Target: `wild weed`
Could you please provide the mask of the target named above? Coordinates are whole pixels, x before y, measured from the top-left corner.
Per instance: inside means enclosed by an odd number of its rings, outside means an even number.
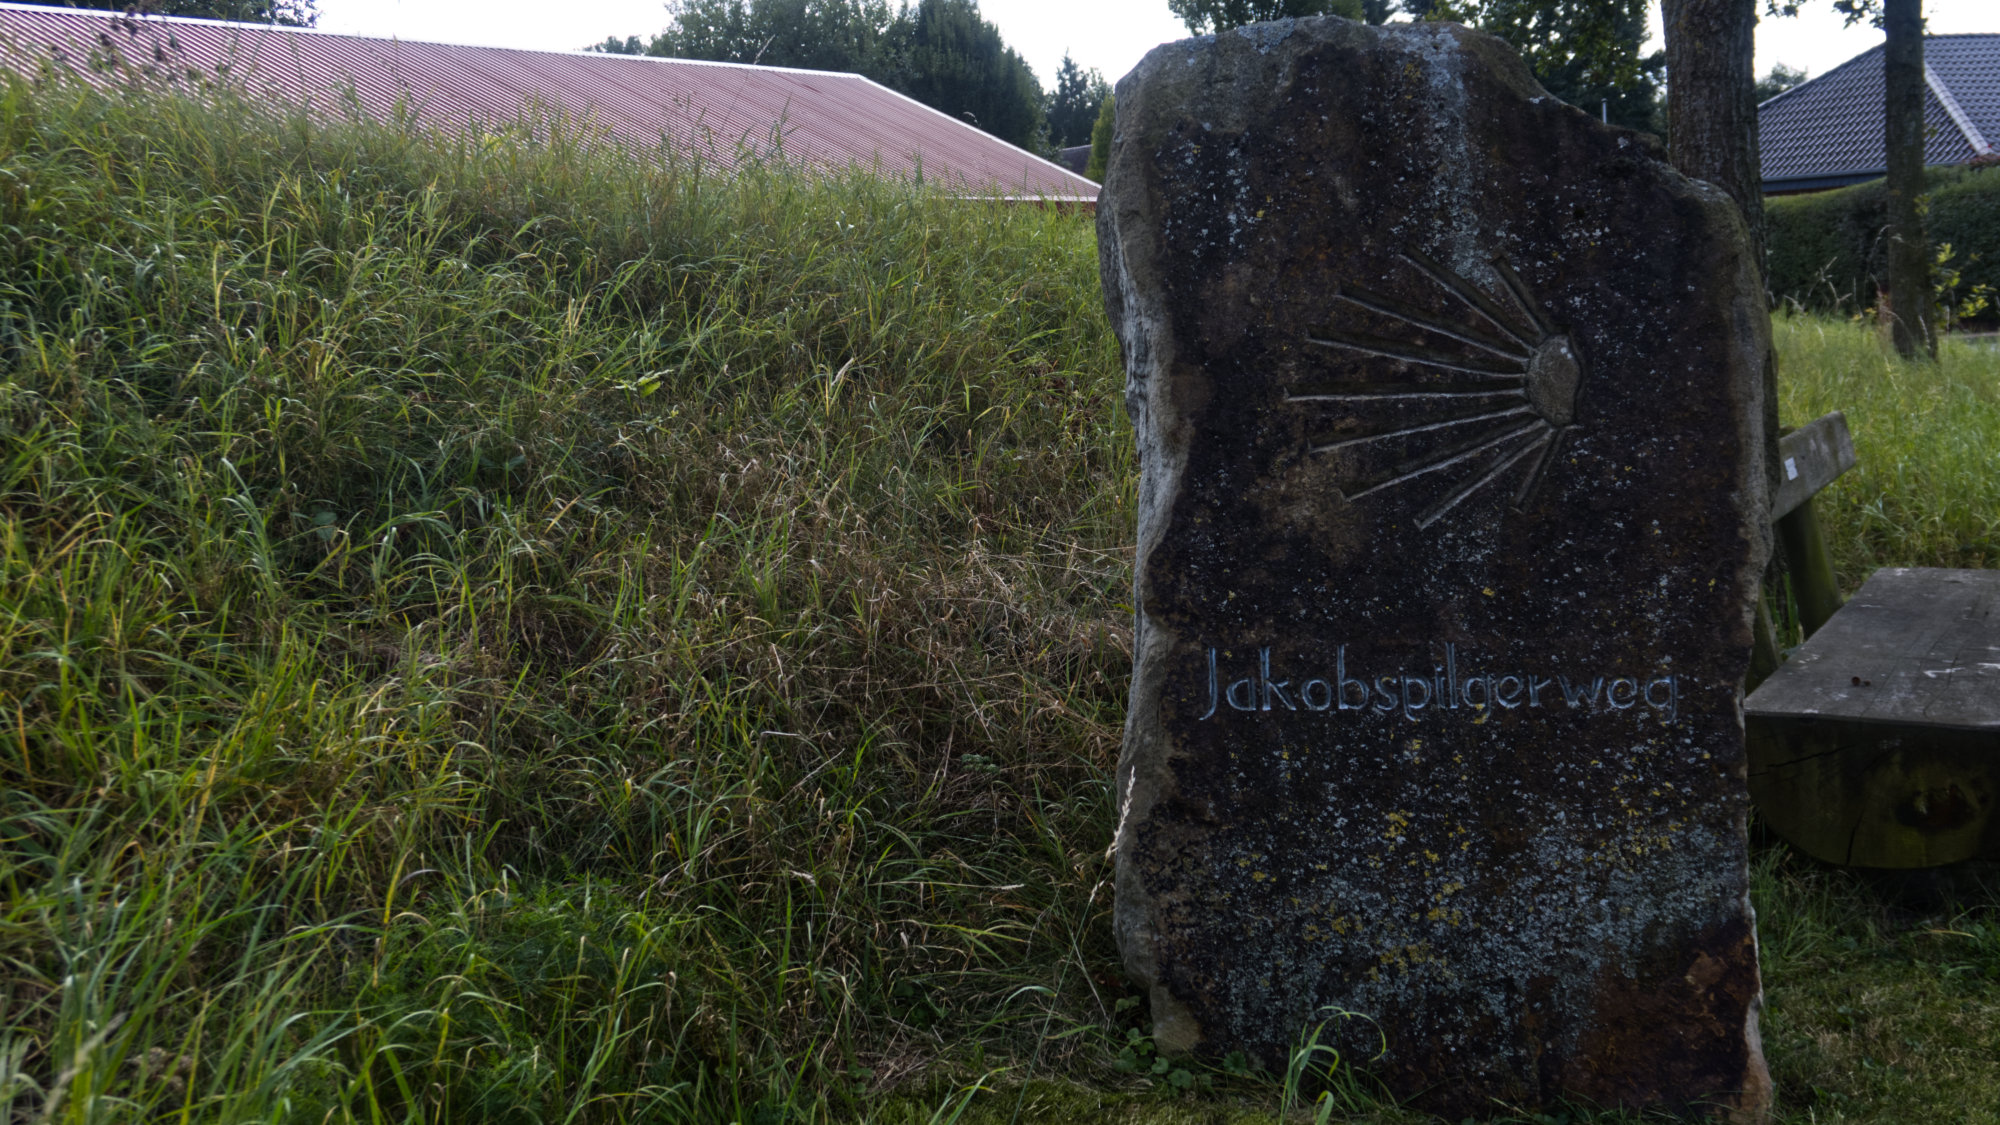
[[[165,97],[11,83],[0,119],[0,628],[0,700],[11,731],[0,793],[4,1035],[0,1097],[54,1121],[176,1114],[207,1119],[827,1120],[884,1085],[977,1079],[981,1055],[1075,1065],[1079,1043],[1042,1034],[1091,1016],[1104,959],[1106,793],[1124,673],[1130,457],[1119,429],[1117,360],[1097,307],[1087,218],[950,199],[871,178],[753,166],[726,180],[667,152],[623,148],[557,116],[457,138],[381,123],[278,117],[227,96]]]

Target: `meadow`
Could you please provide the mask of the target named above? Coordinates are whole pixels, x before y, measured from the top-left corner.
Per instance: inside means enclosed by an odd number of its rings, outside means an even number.
[[[664,152],[624,149],[557,115],[448,138],[409,125],[279,116],[226,95],[97,94],[75,83],[8,81],[0,95],[0,1034],[0,1121],[897,1122],[1411,1120],[1341,1061],[1302,1051],[1299,1064],[1335,1071],[1332,1099],[1291,1077],[1156,1060],[1109,937],[1111,789],[1127,677],[1134,466],[1086,215],[954,200],[865,177],[810,177],[767,163],[725,177]],[[2000,910],[1972,872],[1925,893],[1808,863],[1768,840],[1756,850],[1771,1054],[1785,1122],[2000,1120]],[[1801,316],[1779,319],[1788,423],[1846,408],[1863,464],[1829,492],[1824,510],[1845,585],[1882,563],[2000,566],[2000,354],[1950,342],[1938,367],[1894,361],[1856,324]]]

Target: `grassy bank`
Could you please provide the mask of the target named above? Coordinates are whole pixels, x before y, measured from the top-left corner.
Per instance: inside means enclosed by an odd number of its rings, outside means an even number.
[[[622,152],[546,120],[547,144],[504,133],[451,142],[389,127],[266,121],[238,104],[119,100],[10,86],[0,120],[5,557],[0,682],[6,700],[4,926],[7,1098],[64,1119],[432,1116],[462,1120],[789,1119],[849,1112],[871,1090],[972,1074],[1002,1058],[1061,1068],[1093,1040],[1049,1037],[1103,1010],[1105,789],[1121,716],[1131,474],[1086,224],[1051,212],[966,205],[865,179],[822,183],[763,167],[726,182],[655,153]]]
[[[1109,944],[1109,790],[1126,678],[1132,466],[1086,218],[955,202],[870,180],[812,181],[766,166],[725,181],[659,153],[622,151],[555,120],[457,141],[390,126],[270,119],[235,103],[118,98],[10,84],[0,103],[0,957],[0,1118],[59,1121],[894,1121],[1265,1121],[1285,1107],[1280,1077],[1152,1070],[1136,1004]],[[1991,913],[1907,914],[1857,878],[1803,868],[1773,848],[1759,861],[1775,1062],[1795,1121],[1876,1120],[1914,1085],[1969,1106],[1999,1087],[2000,943]],[[1991,367],[1955,352],[1941,374],[1894,368],[1911,399],[1883,398],[1874,345],[1814,320],[1784,325],[1791,419],[1847,407],[1864,459],[1830,508],[1850,582],[1870,559],[1993,564],[1994,502],[1922,491],[1945,435],[1993,448],[1993,415],[1935,410],[1910,437],[1907,473],[1873,451],[1871,411],[1991,397]],[[1357,1091],[1352,1120],[1406,1120]]]

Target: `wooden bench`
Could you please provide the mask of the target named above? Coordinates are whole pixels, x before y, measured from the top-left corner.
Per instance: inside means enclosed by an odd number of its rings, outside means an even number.
[[[2000,818],[1993,815],[2000,792],[2000,571],[1899,568],[1880,569],[1843,606],[1810,497],[1856,463],[1844,416],[1834,412],[1780,439],[1785,478],[1772,506],[1804,642],[1782,659],[1766,614],[1760,614],[1751,692],[1743,703],[1748,729],[1749,787],[1761,817],[1770,828],[1809,854],[1835,863],[1878,868],[1923,868],[1981,856],[2000,857]]]

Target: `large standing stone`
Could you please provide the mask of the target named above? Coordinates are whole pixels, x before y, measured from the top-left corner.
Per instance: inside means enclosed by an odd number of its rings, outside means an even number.
[[[1116,929],[1129,970],[1150,988],[1156,1039],[1164,1049],[1216,1053],[1239,1048],[1276,1067],[1296,1034],[1342,1009],[1325,1033],[1420,1105],[1453,1115],[1567,1098],[1761,1116],[1769,1096],[1756,1025],[1761,991],[1746,876],[1744,752],[1739,700],[1767,534],[1760,426],[1767,321],[1740,220],[1725,194],[1671,171],[1654,145],[1550,98],[1502,42],[1449,24],[1373,28],[1333,18],[1272,23],[1158,48],[1117,87],[1117,133],[1099,215],[1104,291],[1125,354],[1141,467],[1135,672],[1119,786]]]

